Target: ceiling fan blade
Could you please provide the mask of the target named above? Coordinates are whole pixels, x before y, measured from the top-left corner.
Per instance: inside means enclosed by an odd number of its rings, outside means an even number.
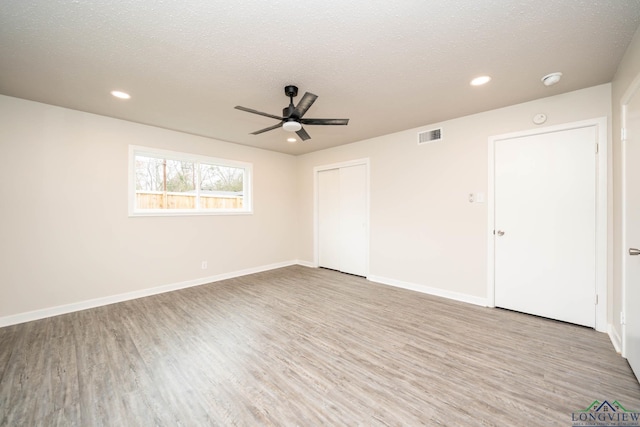
[[[308,119],[302,119],[301,118],[300,123],[310,125],[347,125],[349,121],[349,119],[318,119],[310,118]]]
[[[243,111],[263,116],[272,118],[278,120],[282,120],[285,118],[262,112],[252,109],[240,106],[237,106],[233,108]]]
[[[301,128],[300,130],[295,133],[304,141],[310,139],[312,139],[311,138],[304,128]]]
[[[299,118],[301,118],[311,106],[315,101],[318,97],[317,95],[307,92],[306,92],[293,111],[292,116]]]
[[[251,133],[252,135],[256,135],[272,130],[282,127],[282,122],[273,126],[262,129]]]

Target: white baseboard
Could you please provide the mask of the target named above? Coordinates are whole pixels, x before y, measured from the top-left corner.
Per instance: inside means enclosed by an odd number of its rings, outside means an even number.
[[[427,294],[476,305],[488,307],[488,302],[487,298],[478,297],[466,294],[430,287],[423,285],[377,276],[368,276],[367,279],[374,282],[378,283],[415,291]]]
[[[296,260],[272,264],[201,278],[130,292],[99,298],[26,312],[8,316],[0,317],[0,327],[13,325],[83,310],[130,300],[200,285],[266,271],[298,264],[306,265]]]
[[[296,264],[307,267],[314,268],[318,268],[313,264],[315,263],[307,261],[301,260],[296,260]]]
[[[607,328],[607,332],[613,345],[615,350],[619,353],[621,354],[622,352],[622,342],[621,338],[617,332],[610,323]]]

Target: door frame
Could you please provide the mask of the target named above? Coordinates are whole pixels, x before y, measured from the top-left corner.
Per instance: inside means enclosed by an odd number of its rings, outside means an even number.
[[[597,300],[595,323],[595,330],[602,332],[607,332],[608,285],[610,258],[608,247],[608,232],[611,226],[609,221],[611,209],[608,205],[609,183],[609,167],[610,149],[608,141],[607,117],[602,117],[587,120],[505,134],[490,136],[488,140],[488,186],[487,205],[488,209],[487,224],[487,243],[488,247],[487,268],[487,305],[495,308],[495,238],[494,234],[495,222],[495,142],[511,139],[595,126],[598,149],[598,155],[596,161],[596,289]]]
[[[623,95],[620,102],[621,112],[621,133],[620,137],[621,143],[621,241],[621,301],[621,307],[622,313],[626,314],[628,311],[626,293],[629,285],[626,274],[628,259],[627,250],[628,246],[627,235],[627,217],[626,213],[627,207],[626,193],[628,185],[626,172],[627,156],[627,143],[626,130],[628,105],[640,89],[640,75],[638,73]],[[626,358],[627,344],[626,324],[621,322],[621,355]]]
[[[318,187],[319,173],[323,171],[342,168],[346,167],[364,165],[365,167],[365,186],[366,212],[365,225],[366,247],[366,273],[365,275],[368,279],[369,273],[370,234],[370,158],[362,158],[348,161],[318,166],[314,167],[313,171],[314,187],[314,207],[313,205],[314,227],[313,254],[313,267],[319,268],[319,194]]]

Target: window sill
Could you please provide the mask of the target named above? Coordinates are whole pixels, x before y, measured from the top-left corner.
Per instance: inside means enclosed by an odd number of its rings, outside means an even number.
[[[158,210],[149,210],[147,211],[137,211],[129,213],[128,217],[146,217],[189,216],[213,216],[226,215],[224,216],[233,215],[252,215],[254,211],[222,211],[224,210],[216,211],[202,211],[168,210],[156,211]]]

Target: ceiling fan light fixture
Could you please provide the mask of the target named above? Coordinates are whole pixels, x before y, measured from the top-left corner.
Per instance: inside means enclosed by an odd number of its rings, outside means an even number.
[[[291,132],[295,132],[299,131],[302,127],[302,126],[299,122],[292,120],[284,122],[282,126],[285,131]]]

